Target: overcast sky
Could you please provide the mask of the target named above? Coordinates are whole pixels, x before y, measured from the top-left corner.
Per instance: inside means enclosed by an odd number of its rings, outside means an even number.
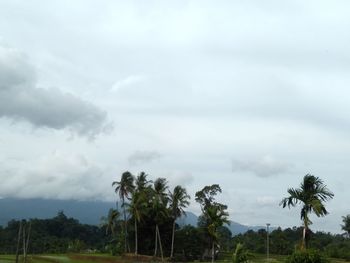
[[[244,224],[263,225],[269,221],[273,226],[291,227],[300,225],[299,208],[289,210],[279,207],[280,200],[287,195],[287,187],[298,187],[304,175],[310,173],[320,177],[335,194],[334,199],[327,204],[330,214],[325,218],[312,217],[314,230],[340,232],[341,216],[349,214],[350,154],[350,29],[350,1],[259,1],[181,1],[34,1],[2,0],[0,7],[0,197],[33,197],[88,200],[115,200],[115,195],[110,183],[119,179],[122,172],[128,170],[135,174],[144,170],[151,178],[166,177],[172,186],[179,184],[185,185],[192,196],[191,210],[198,214],[200,209],[194,202],[194,193],[206,185],[217,183],[224,189],[220,199],[229,206],[230,219]]]

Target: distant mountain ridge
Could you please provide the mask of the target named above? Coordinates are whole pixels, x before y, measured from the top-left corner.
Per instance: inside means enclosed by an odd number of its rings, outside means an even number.
[[[44,199],[23,199],[5,198],[0,200],[0,225],[6,225],[9,220],[16,219],[23,219],[38,218],[40,219],[51,218],[57,215],[58,211],[63,211],[69,217],[77,218],[81,223],[95,225],[100,225],[101,217],[107,215],[110,208],[116,208],[116,202],[88,201],[62,200]],[[228,227],[234,236],[235,235],[251,230],[255,231],[266,228],[262,226],[246,226],[233,221],[231,223]],[[191,225],[196,226],[198,218],[194,213],[188,211],[185,216],[178,219],[177,223],[182,226],[185,225]]]

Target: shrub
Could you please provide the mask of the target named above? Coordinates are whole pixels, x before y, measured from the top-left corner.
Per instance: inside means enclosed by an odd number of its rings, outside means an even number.
[[[329,263],[330,261],[323,255],[318,251],[316,250],[296,250],[292,255],[287,258],[286,263]]]

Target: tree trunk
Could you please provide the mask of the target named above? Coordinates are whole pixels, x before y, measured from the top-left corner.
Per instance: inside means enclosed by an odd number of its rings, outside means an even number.
[[[306,249],[307,247],[306,240],[306,236],[308,228],[308,225],[306,219],[304,222],[303,236],[302,241],[302,249]]]
[[[163,253],[161,239],[158,224],[157,226],[158,236],[160,248],[162,263],[164,261],[163,257]]]
[[[17,242],[16,257],[16,263],[18,263],[19,257],[19,253],[20,243],[22,228],[22,222],[21,220],[19,227],[18,237]]]
[[[127,253],[127,225],[126,218],[125,203],[124,196],[122,199],[123,212],[124,216],[124,253]]]
[[[29,224],[27,236],[26,247],[26,255],[24,260],[26,263],[27,257],[26,259],[28,252],[30,238],[31,228],[31,221]]]
[[[156,224],[155,233],[155,249],[154,254],[155,258],[157,254],[157,237],[158,239],[157,230],[157,226]]]
[[[26,239],[25,226],[23,226],[23,232],[22,230],[23,236],[23,262],[25,263],[26,261]]]
[[[175,230],[175,221],[174,219],[172,233],[172,238],[171,251],[170,258],[173,258],[174,242]]]
[[[214,262],[214,255],[215,257],[214,248],[214,239],[212,242],[212,263]]]
[[[138,240],[137,225],[137,221],[135,216],[135,255],[139,254],[138,253]]]

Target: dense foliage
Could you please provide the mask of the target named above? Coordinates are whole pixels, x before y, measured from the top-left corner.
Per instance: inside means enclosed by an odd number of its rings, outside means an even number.
[[[63,212],[59,212],[57,216],[51,219],[32,219],[27,221],[23,220],[22,223],[27,225],[31,224],[29,248],[29,253],[63,253],[71,251],[79,251],[85,249],[103,249],[104,245],[106,244],[105,229],[90,225],[80,224],[78,220],[66,217]],[[11,220],[6,227],[0,229],[0,253],[7,254],[9,253],[14,254],[16,253],[17,239],[19,229],[20,221]]]
[[[350,260],[350,240],[343,235],[333,235],[329,233],[320,232],[312,233],[309,229],[309,248],[318,250],[319,251],[330,257],[338,258],[342,258]],[[279,228],[270,233],[270,244],[269,248],[271,254],[288,255],[292,254],[300,245],[301,241],[300,236],[303,231],[303,227],[295,227],[283,230]],[[266,253],[266,230],[262,229],[256,232],[250,230],[250,231],[233,237],[232,242],[234,246],[242,242],[248,250],[255,253]]]
[[[303,249],[305,250],[299,250],[295,251],[292,255],[288,257],[286,263],[328,263],[330,262],[323,254],[316,250],[307,250]]]

